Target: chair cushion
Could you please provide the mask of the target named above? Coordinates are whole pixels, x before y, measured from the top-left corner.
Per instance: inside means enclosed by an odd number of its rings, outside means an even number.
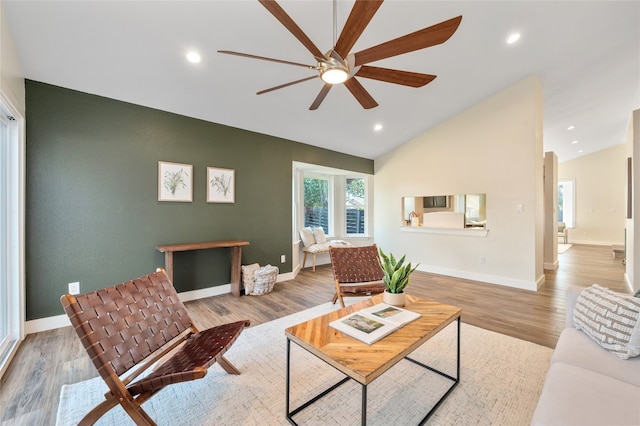
[[[343,240],[332,240],[328,242],[328,246],[333,247],[352,247],[352,245],[350,242]]]
[[[329,246],[328,242],[323,244],[314,244],[308,247],[304,248],[304,251],[311,253],[317,253],[326,252],[329,250]]]
[[[300,236],[302,241],[305,248],[308,248],[314,244],[315,244],[315,240],[313,232],[311,228],[307,227],[306,227],[300,230]]]
[[[341,240],[332,240],[321,244],[314,244],[308,247],[305,247],[303,250],[309,253],[323,253],[329,251],[330,247],[352,247],[352,244],[349,242]]]
[[[612,291],[597,284],[593,285],[581,291],[573,312],[573,321],[576,328],[584,331],[588,336],[602,347],[622,359],[640,355],[640,299],[631,296],[627,297],[621,296]]]

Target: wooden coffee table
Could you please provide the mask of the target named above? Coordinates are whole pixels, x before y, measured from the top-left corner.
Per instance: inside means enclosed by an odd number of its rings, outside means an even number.
[[[460,308],[408,295],[406,309],[422,314],[420,318],[404,326],[372,345],[368,345],[330,327],[329,323],[351,313],[382,302],[382,295],[377,295],[364,301],[335,311],[285,329],[287,344],[286,377],[286,415],[289,423],[296,425],[292,417],[352,378],[362,385],[362,401],[361,424],[366,426],[367,396],[367,385],[404,358],[452,381],[452,385],[419,423],[423,425],[459,383],[460,369]],[[345,378],[292,411],[290,409],[290,350],[292,341],[309,352],[345,374]],[[453,377],[408,357],[413,351],[454,321],[457,321],[457,343],[456,376]]]

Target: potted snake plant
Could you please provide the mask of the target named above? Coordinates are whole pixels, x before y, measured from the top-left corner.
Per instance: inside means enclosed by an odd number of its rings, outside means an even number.
[[[415,271],[419,264],[412,268],[411,262],[405,263],[406,254],[397,260],[392,253],[388,255],[380,249],[380,255],[382,260],[381,265],[384,273],[383,282],[386,288],[383,297],[383,301],[390,305],[404,307],[406,299],[404,291],[409,283],[410,274]]]

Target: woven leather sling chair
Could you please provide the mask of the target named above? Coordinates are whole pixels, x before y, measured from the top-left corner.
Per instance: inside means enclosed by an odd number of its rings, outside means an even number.
[[[336,291],[332,301],[335,305],[336,300],[339,300],[342,307],[345,307],[343,297],[359,296],[367,296],[384,292],[385,286],[382,281],[384,274],[380,262],[377,246],[374,244],[370,246],[358,247],[346,247],[342,248],[332,247],[329,249]]]
[[[241,374],[223,355],[250,322],[246,320],[226,324],[199,331],[193,323],[164,270],[158,269],[155,273],[105,289],[77,296],[66,294],[61,297],[61,303],[84,347],[110,391],[105,394],[105,400],[86,415],[79,425],[91,425],[112,408],[120,404],[137,425],[156,425],[150,416],[141,408],[142,404],[167,385],[201,378],[206,375],[208,367],[217,362],[228,374]],[[135,379],[151,368],[148,375]]]

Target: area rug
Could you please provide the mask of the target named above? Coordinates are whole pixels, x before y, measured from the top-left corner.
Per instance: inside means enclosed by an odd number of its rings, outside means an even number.
[[[559,243],[558,246],[558,254],[562,254],[564,253],[572,247],[572,244],[563,244]]]
[[[204,379],[170,386],[142,405],[159,425],[285,425],[285,387],[286,347],[285,328],[335,309],[335,305],[325,304],[276,320],[246,329],[225,356],[243,373],[238,376],[228,375],[216,364]],[[536,405],[552,353],[551,349],[462,323],[461,329],[461,382],[429,420],[429,425],[528,425]],[[406,360],[402,360],[368,386],[367,425],[417,424],[450,385],[449,381]],[[360,425],[361,386],[353,381],[349,381],[294,417],[300,425]],[[345,376],[292,343],[291,358],[291,407],[295,408]],[[99,377],[90,380],[62,387],[56,422],[57,426],[76,425],[85,414],[102,400],[107,388]],[[455,349],[456,327],[454,322],[413,353],[412,357],[451,375],[455,375]],[[133,423],[120,407],[115,407],[98,421],[97,425],[128,425]]]

